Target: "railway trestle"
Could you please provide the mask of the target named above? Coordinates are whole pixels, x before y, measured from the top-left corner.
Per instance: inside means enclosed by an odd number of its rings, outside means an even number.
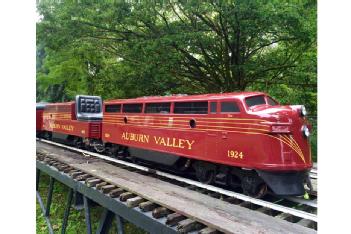
[[[87,234],[96,233],[108,233],[114,221],[117,223],[117,234],[124,234],[124,223],[127,221],[132,223],[150,233],[178,233],[175,227],[170,227],[165,224],[166,219],[156,219],[152,216],[139,210],[127,206],[126,201],[124,202],[103,193],[93,186],[89,187],[81,178],[73,177],[49,165],[37,160],[36,165],[37,170],[36,177],[36,196],[46,222],[50,234],[54,233],[50,219],[50,210],[55,182],[57,180],[69,188],[69,192],[66,200],[65,209],[61,230],[62,234],[66,233],[69,216],[73,205],[81,205],[84,210],[85,217],[86,231]],[[94,232],[92,229],[90,214],[90,209],[93,202],[105,208],[101,216],[97,230]],[[50,179],[46,203],[45,205],[39,191],[40,175],[44,173],[50,177]],[[74,197],[82,196],[83,204],[79,204],[78,199],[74,199]],[[74,204],[74,202],[78,202],[78,204]]]

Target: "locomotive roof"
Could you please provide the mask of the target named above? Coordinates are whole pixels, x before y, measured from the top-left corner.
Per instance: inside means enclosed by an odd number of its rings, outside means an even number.
[[[104,102],[106,103],[110,103],[121,102],[126,103],[145,102],[178,101],[191,101],[210,100],[214,100],[226,98],[230,98],[243,99],[250,96],[260,95],[264,95],[266,93],[260,92],[232,92],[230,93],[210,94],[192,95],[188,95],[178,94],[167,96],[151,96],[141,97],[129,99],[118,99],[108,100]]]
[[[68,101],[70,102],[65,102],[51,103],[47,103],[46,106],[61,106],[70,105],[76,103],[73,101]]]
[[[36,103],[36,109],[39,110],[44,109],[44,107],[49,103],[41,102],[40,103]]]

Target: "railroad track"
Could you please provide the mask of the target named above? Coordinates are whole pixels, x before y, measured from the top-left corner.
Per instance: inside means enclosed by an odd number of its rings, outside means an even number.
[[[317,199],[313,197],[313,200],[306,200],[298,197],[280,198],[269,196],[265,200],[252,198],[242,194],[220,188],[210,185],[203,184],[197,181],[156,170],[147,167],[116,159],[103,155],[87,151],[64,145],[58,143],[40,139],[38,140],[47,144],[54,145],[75,152],[79,152],[85,156],[98,158],[128,170],[140,173],[144,175],[152,176],[179,186],[188,188],[213,197],[224,200],[237,205],[281,219],[302,225],[313,229],[317,229]]]

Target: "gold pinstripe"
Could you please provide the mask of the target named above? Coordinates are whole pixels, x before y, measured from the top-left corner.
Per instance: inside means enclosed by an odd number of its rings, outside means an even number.
[[[296,152],[304,163],[305,163],[305,159],[303,154],[300,148],[296,148],[296,146],[291,143],[284,138],[282,140],[281,136],[277,137],[266,133],[258,132],[254,132],[244,131],[246,132],[240,131],[236,131],[230,130],[232,131],[227,131],[229,132],[247,134],[255,134],[268,136],[272,138],[276,139],[283,143],[287,145]],[[181,130],[196,132],[213,131],[224,131],[221,129],[209,129],[203,128],[199,129],[199,128],[195,130],[196,129],[184,128],[175,127],[165,126],[160,126],[152,125],[154,126],[137,125],[133,125],[131,126],[145,127],[156,128],[160,129],[159,128],[165,129],[165,128]],[[113,124],[113,122],[108,122],[104,121],[104,123],[108,123]],[[124,123],[121,123],[117,125],[121,125]]]
[[[210,121],[198,120],[199,123],[207,123],[224,124],[237,124],[248,125],[263,126],[268,127],[268,125],[266,124],[252,123],[236,122],[230,121],[232,122],[228,122],[214,121],[216,122]],[[108,117],[104,117],[105,120],[121,120],[124,118],[122,117],[114,117],[116,118]],[[168,122],[171,120],[167,119],[153,119],[155,121],[164,122]],[[182,122],[187,123],[190,121],[188,120],[173,120],[173,122]],[[133,120],[136,121],[146,121],[144,120]],[[170,118],[172,118],[171,116]]]
[[[254,127],[248,128],[239,127],[229,126],[217,126],[219,125],[214,126],[204,125],[199,124],[196,126],[203,127],[217,128],[226,129],[244,129],[261,131],[268,132],[269,130],[269,128],[264,129],[258,128],[252,128]],[[142,126],[154,126],[158,125],[161,126],[168,127],[170,126],[166,123],[149,123],[134,121],[132,122],[136,122]],[[173,121],[172,126],[187,127],[187,126],[188,125],[175,123]],[[124,122],[119,122],[107,120],[104,121],[104,122],[113,124],[114,123],[122,123]],[[130,123],[133,124],[135,123]]]
[[[108,117],[113,116],[119,117],[123,117],[127,116],[128,118],[132,117],[133,118],[143,118],[147,117],[162,118],[174,118],[185,119],[183,118],[189,119],[189,117],[192,118],[192,116],[157,116],[151,115],[147,116],[143,115],[144,116],[128,115],[122,115],[124,114],[117,115],[105,114],[104,116]],[[241,120],[258,121],[263,121],[260,119],[251,119],[239,118],[235,118],[229,117],[231,118],[211,117],[207,117],[197,116],[194,118],[199,119],[207,119],[214,120],[218,119],[225,120]],[[205,113],[204,115],[206,115]]]

